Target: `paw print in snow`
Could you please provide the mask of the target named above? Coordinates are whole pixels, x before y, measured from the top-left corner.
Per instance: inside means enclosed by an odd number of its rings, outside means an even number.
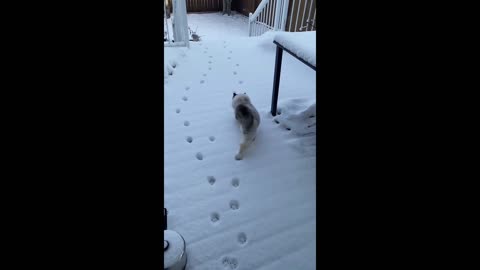
[[[236,269],[238,266],[238,261],[235,257],[231,257],[227,256],[222,259],[222,265],[223,265],[225,269]]]
[[[213,176],[208,176],[207,178],[208,182],[210,185],[214,185],[216,181],[215,177]]]
[[[216,212],[215,212],[211,214],[210,219],[212,223],[217,223],[220,219],[220,217],[218,213]]]
[[[236,210],[239,209],[239,202],[235,200],[231,200],[233,201],[230,201],[230,207],[232,210]]]
[[[245,245],[247,242],[247,237],[245,233],[243,232],[242,232],[238,234],[237,239],[238,243],[241,245]]]
[[[237,179],[236,177],[232,179],[231,183],[233,187],[238,187],[240,182],[238,178]]]

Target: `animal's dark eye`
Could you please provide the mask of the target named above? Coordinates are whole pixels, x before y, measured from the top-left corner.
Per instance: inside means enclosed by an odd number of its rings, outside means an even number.
[[[237,95],[234,91],[232,98],[236,96]]]

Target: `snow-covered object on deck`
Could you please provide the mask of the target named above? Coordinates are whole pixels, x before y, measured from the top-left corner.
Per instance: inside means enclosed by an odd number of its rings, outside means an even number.
[[[292,138],[288,140],[289,144],[293,146],[294,149],[308,156],[315,156],[316,152],[316,100],[304,98],[295,98],[293,99],[288,99],[280,102],[278,109],[278,115],[274,117],[274,121],[281,126],[291,131]]]
[[[307,62],[316,67],[316,31],[309,31],[305,32],[282,32],[275,35],[274,40],[293,53]]]
[[[186,265],[187,260],[187,256],[185,250],[185,242],[182,236],[177,233],[177,232],[169,230],[164,230],[164,270],[184,270]]]

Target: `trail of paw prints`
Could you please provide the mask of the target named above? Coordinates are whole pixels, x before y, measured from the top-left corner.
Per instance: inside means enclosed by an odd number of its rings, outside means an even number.
[[[168,65],[167,63],[167,72],[169,76],[172,76],[175,68],[176,68],[177,64],[175,61],[171,61]]]
[[[199,152],[195,155],[198,160],[203,160],[204,157],[202,153],[200,152]]]
[[[208,63],[209,64],[208,69],[211,70],[212,70],[212,66],[210,65],[214,62],[211,60],[209,60]]]
[[[178,108],[175,110],[178,115],[181,111],[181,110],[182,109]]]
[[[214,142],[215,141],[215,137],[214,136],[210,136],[209,139],[210,142]]]
[[[187,101],[188,99],[188,97],[187,96],[183,96],[182,99],[183,101]]]
[[[237,258],[228,256],[224,256],[226,257],[222,258],[222,264],[225,269],[236,269],[238,266],[238,262]]]
[[[193,138],[191,136],[187,136],[186,139],[186,140],[188,143],[192,143],[193,142]]]

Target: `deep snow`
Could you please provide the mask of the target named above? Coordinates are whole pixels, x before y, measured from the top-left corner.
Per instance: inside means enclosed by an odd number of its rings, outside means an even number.
[[[165,74],[165,178],[165,206],[169,212],[169,229],[177,231],[185,238],[188,258],[187,270],[242,269],[276,269],[315,269],[315,225],[316,221],[315,206],[316,169],[315,162],[316,134],[315,93],[315,72],[288,54],[284,54],[278,107],[281,114],[273,118],[269,113],[270,107],[275,55],[274,34],[268,33],[260,37],[241,37],[224,34],[222,41],[214,38],[219,22],[213,24],[207,19],[199,29],[205,29],[203,42],[190,42],[190,48],[165,48],[165,64],[170,66],[171,75]],[[232,91],[242,91],[247,93],[261,114],[262,120],[255,143],[245,154],[244,159],[239,161],[234,159],[240,140],[240,133],[231,106]]]

